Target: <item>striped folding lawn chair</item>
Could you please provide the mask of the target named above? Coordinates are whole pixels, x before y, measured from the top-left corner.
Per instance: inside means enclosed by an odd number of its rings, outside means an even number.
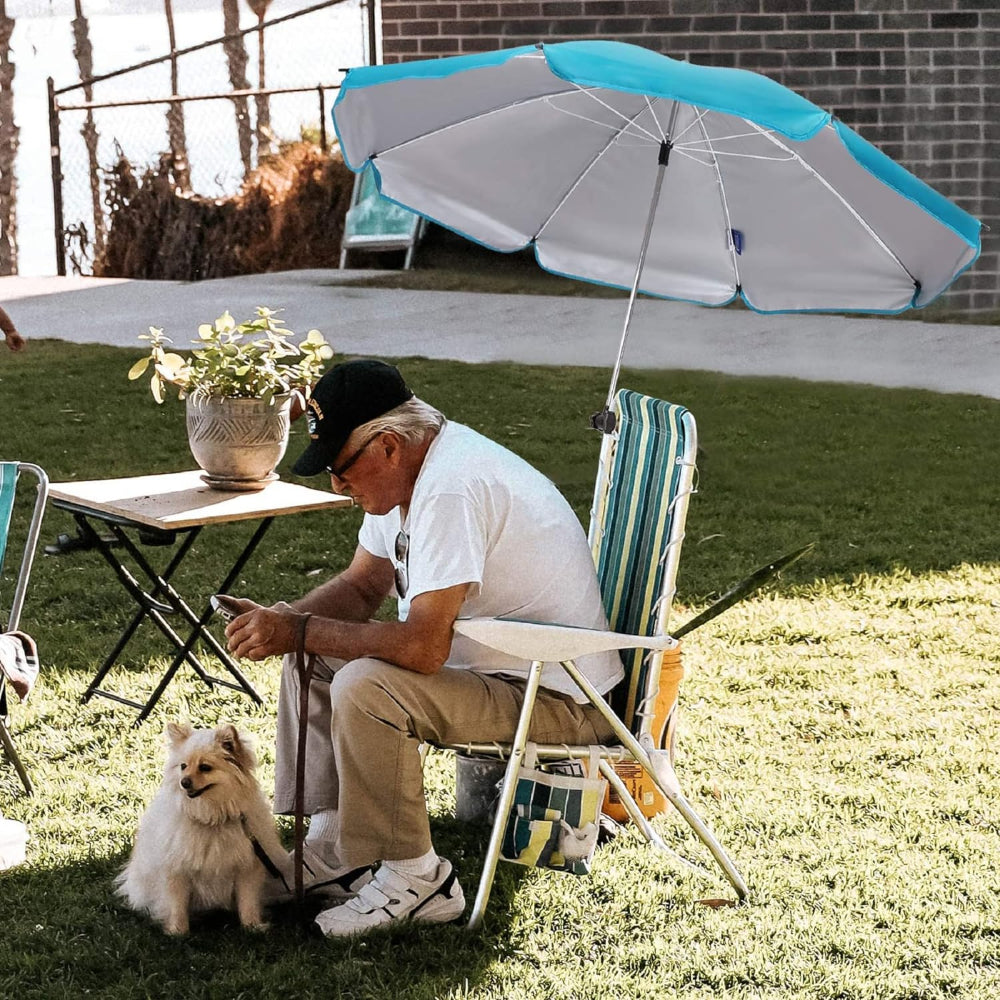
[[[633,820],[652,847],[673,853],[650,823],[649,817],[671,805],[704,843],[741,900],[747,893],[746,883],[710,830],[683,795],[672,764],[677,694],[682,673],[678,644],[667,632],[689,500],[694,488],[697,439],[695,420],[685,408],[622,389],[615,398],[615,429],[604,437],[594,497],[589,535],[611,629],[600,631],[497,619],[469,619],[456,621],[455,630],[479,642],[531,661],[523,708],[513,741],[509,746],[476,743],[451,748],[467,754],[504,757],[507,763],[484,867],[469,926],[479,925],[487,904],[524,755],[529,724],[543,664],[558,662],[612,726],[619,744],[601,748],[600,772],[609,784],[611,801],[605,810]],[[621,650],[626,677],[605,700],[573,663],[578,656],[609,649]],[[592,749],[583,746],[541,745],[532,748],[540,759],[589,758]]]
[[[25,473],[35,476],[38,481],[37,492],[30,521],[21,554],[20,565],[15,581],[12,601],[8,617],[5,624],[0,609],[0,640],[4,634],[17,633],[48,494],[48,477],[40,467],[34,464],[6,461],[0,463],[0,570],[2,570],[14,508],[15,495],[19,475]],[[27,792],[32,793],[32,785],[26,770],[17,753],[9,729],[9,713],[7,691],[8,677],[0,668],[0,743],[14,766]]]

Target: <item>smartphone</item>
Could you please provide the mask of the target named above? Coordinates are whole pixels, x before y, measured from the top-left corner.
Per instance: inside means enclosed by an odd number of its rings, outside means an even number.
[[[210,603],[214,611],[218,614],[226,621],[231,621],[236,617],[242,613],[234,598],[228,595],[219,594],[211,596]]]

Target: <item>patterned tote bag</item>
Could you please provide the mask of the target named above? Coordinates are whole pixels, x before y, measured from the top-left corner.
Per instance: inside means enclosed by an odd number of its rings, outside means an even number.
[[[608,783],[599,776],[600,747],[592,747],[586,776],[579,761],[562,761],[547,765],[547,771],[538,767],[536,744],[530,742],[526,744],[524,762],[519,771],[516,793],[503,838],[501,856],[506,860],[529,866],[540,867],[582,875],[589,872],[598,837],[601,807]]]

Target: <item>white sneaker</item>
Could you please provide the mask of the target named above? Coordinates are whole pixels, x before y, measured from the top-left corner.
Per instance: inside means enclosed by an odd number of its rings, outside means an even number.
[[[306,897],[340,900],[352,899],[359,889],[373,878],[375,868],[369,865],[356,868],[331,866],[306,842],[303,849],[303,886]],[[290,852],[266,867],[270,876],[264,886],[263,898],[266,905],[293,901],[294,897],[294,853]]]
[[[361,886],[355,898],[320,913],[314,922],[325,936],[335,937],[357,934],[398,921],[410,920],[442,923],[456,920],[465,910],[464,895],[450,862],[439,857],[436,872],[427,878],[399,873],[383,864],[372,880]]]

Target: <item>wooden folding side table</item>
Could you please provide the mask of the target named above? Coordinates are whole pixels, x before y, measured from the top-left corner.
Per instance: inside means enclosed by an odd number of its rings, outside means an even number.
[[[260,705],[261,698],[230,655],[206,627],[213,613],[209,602],[199,617],[170,581],[204,527],[244,520],[260,523],[215,592],[228,592],[276,516],[351,506],[351,498],[277,480],[258,492],[224,492],[207,487],[198,471],[127,478],[50,484],[49,497],[54,506],[71,512],[85,541],[99,550],[139,608],[82,697],[84,704],[95,694],[139,709],[136,726],[148,716],[182,663],[187,662],[208,687],[217,684],[242,691]],[[149,618],[176,648],[176,656],[144,705],[100,686],[143,620]],[[165,569],[158,573],[129,534],[135,532],[140,543],[177,547]],[[199,638],[215,653],[233,680],[209,674],[192,649]],[[117,542],[149,580],[144,586],[115,553]],[[179,616],[191,629],[184,639],[165,616]],[[115,543],[105,539],[95,525],[105,525],[114,536]]]

